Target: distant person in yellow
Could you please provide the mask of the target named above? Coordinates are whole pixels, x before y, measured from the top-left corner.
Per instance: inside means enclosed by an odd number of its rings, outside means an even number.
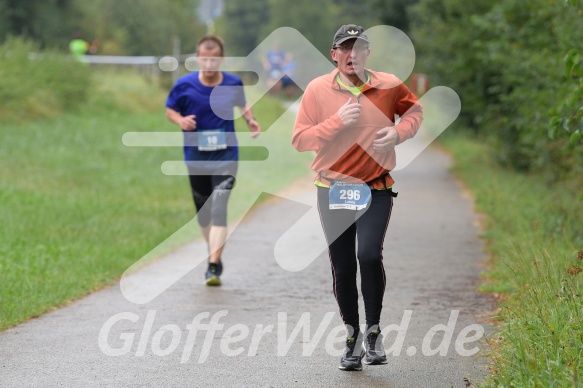
[[[87,63],[84,57],[88,50],[90,46],[88,42],[83,39],[83,35],[79,33],[76,33],[73,39],[69,44],[69,49],[74,59],[78,61],[83,63]]]

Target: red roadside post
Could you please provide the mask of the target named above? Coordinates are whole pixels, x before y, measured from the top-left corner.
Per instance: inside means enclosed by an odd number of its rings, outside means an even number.
[[[427,75],[422,73],[414,73],[411,75],[409,89],[418,97],[420,97],[428,91],[429,87],[429,80]]]

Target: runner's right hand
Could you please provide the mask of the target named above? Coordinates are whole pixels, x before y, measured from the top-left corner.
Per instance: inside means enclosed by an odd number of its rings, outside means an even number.
[[[194,120],[196,116],[194,115],[187,115],[189,116],[184,116],[180,119],[180,123],[179,124],[182,129],[186,131],[191,131],[195,129],[196,129],[196,121]]]
[[[352,98],[349,98],[347,102],[343,105],[342,105],[338,111],[338,115],[339,115],[345,127],[349,126],[355,123],[359,118],[362,107],[358,102],[352,103]]]

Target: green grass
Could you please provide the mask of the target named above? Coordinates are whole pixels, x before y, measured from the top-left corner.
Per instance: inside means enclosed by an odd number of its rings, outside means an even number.
[[[95,86],[89,99],[78,110],[49,119],[32,121],[20,120],[0,120],[0,215],[3,225],[0,235],[0,331],[113,282],[132,264],[190,220],[195,214],[186,176],[167,176],[161,173],[160,166],[165,160],[182,160],[182,148],[140,148],[123,146],[121,138],[126,131],[178,131],[163,115],[166,93],[134,73],[93,72],[93,82]],[[242,182],[253,179],[260,185],[262,180],[274,178],[268,187],[281,188],[288,182],[308,172],[306,155],[298,158],[290,143],[293,120],[278,127],[274,151],[280,153],[284,160],[296,160],[281,170],[281,162],[263,163],[260,172],[242,164],[238,178]],[[266,130],[284,111],[278,102],[265,97],[254,108],[255,115]],[[249,202],[247,197],[256,193],[252,190],[240,190],[230,203],[230,219],[241,217],[246,209],[238,207],[239,203]],[[240,119],[237,124],[238,130],[245,125]],[[194,233],[189,239],[200,237]]]
[[[487,241],[491,259],[489,269],[484,275],[483,290],[500,295],[501,309],[498,315],[500,330],[491,339],[492,377],[484,386],[551,387],[580,386],[583,372],[583,303],[581,299],[583,292],[583,204],[578,194],[560,186],[546,186],[539,177],[520,175],[496,164],[492,157],[494,153],[488,144],[464,137],[450,135],[442,141],[455,157],[455,173],[467,183],[474,194],[478,210],[485,214],[485,231],[483,236]]]

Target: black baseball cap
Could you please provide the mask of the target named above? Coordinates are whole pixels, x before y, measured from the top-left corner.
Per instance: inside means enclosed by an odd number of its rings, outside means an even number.
[[[364,33],[364,29],[360,26],[353,24],[348,24],[340,27],[337,31],[334,36],[332,47],[333,48],[342,43],[350,39],[360,39],[365,41],[369,43],[368,37]]]

